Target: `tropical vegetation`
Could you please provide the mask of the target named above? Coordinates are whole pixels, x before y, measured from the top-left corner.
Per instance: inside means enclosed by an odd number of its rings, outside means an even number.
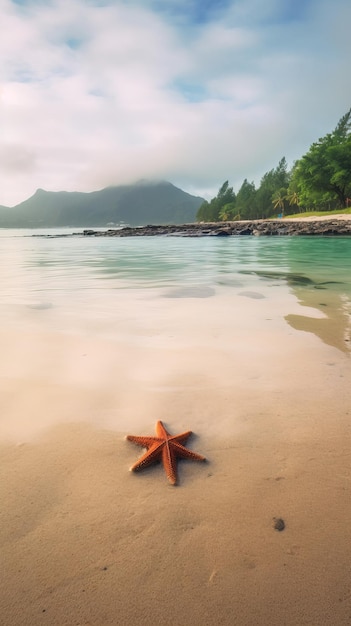
[[[245,178],[239,190],[235,193],[228,180],[223,183],[216,196],[209,201],[204,201],[199,208],[196,216],[198,221],[230,221],[235,220],[268,218],[279,215],[281,216],[314,211],[327,211],[347,209],[351,204],[351,108],[340,120],[335,129],[311,145],[307,153],[294,163],[289,171],[285,156],[280,160],[277,166],[264,174],[258,187]]]

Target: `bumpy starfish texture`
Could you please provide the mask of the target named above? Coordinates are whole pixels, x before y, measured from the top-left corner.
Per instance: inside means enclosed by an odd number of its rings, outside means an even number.
[[[138,436],[128,435],[126,439],[146,449],[145,454],[131,467],[131,471],[137,471],[142,469],[157,461],[162,461],[169,482],[174,486],[177,482],[177,458],[181,458],[199,461],[206,461],[205,457],[190,450],[182,445],[192,433],[192,431],[188,431],[181,434],[172,436],[167,431],[162,422],[158,421],[156,425],[156,437],[148,436]]]

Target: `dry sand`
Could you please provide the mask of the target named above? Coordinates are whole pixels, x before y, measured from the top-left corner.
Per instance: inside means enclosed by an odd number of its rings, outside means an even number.
[[[204,313],[219,305],[215,298],[189,304],[181,299],[172,301],[172,319],[162,324],[169,301],[160,304],[159,319],[151,306],[144,311],[143,326],[124,338],[87,332],[70,333],[30,327],[1,329],[0,338],[1,361],[0,368],[1,415],[0,620],[4,626],[159,625],[179,626],[208,625],[346,626],[351,620],[350,564],[351,560],[350,524],[351,508],[350,358],[346,353],[322,342],[315,335],[294,330],[284,321],[282,305],[272,314],[272,303],[248,298],[239,324],[233,324],[231,307],[222,307],[218,324],[209,327]],[[156,420],[162,418],[171,432],[195,431],[188,445],[208,458],[207,464],[179,462],[179,487],[170,486],[160,465],[136,475],[127,471],[141,450],[123,438],[127,434],[153,434]],[[286,525],[281,533],[273,528],[273,518],[283,518]]]
[[[339,213],[341,214],[326,215],[322,215],[318,216],[314,215],[306,217],[304,217],[298,218],[300,217],[291,218],[288,216],[284,217],[284,221],[288,220],[303,221],[316,221],[339,220],[343,221],[347,220],[351,220],[351,213],[345,214]]]

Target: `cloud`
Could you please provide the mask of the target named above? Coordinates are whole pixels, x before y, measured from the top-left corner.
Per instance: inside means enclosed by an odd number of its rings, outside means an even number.
[[[323,1],[288,2],[249,0],[213,2],[162,0],[129,1],[53,0],[49,2],[0,0],[2,18],[0,27],[1,111],[0,158],[0,204],[12,205],[25,199],[39,187],[51,190],[90,190],[143,178],[165,178],[192,192],[213,195],[226,178],[238,189],[244,177],[257,181],[285,155],[290,164],[304,152],[315,139],[332,129],[351,105],[351,86],[346,80],[351,50],[347,29],[351,16],[351,8],[347,0]]]
[[[0,147],[0,167],[7,176],[17,172],[22,173],[33,172],[35,168],[35,155],[23,146],[13,144],[6,147]]]

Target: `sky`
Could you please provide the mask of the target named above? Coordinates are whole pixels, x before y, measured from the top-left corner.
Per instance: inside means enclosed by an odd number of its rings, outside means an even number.
[[[290,166],[307,151],[312,142],[332,130],[351,106],[350,62],[351,58],[351,1],[346,0],[0,0],[0,205],[13,206],[28,198],[39,188],[51,191],[93,191],[109,186],[136,182],[141,179],[167,180],[189,192],[210,199],[226,179],[237,191],[245,178],[256,183],[285,156]]]

